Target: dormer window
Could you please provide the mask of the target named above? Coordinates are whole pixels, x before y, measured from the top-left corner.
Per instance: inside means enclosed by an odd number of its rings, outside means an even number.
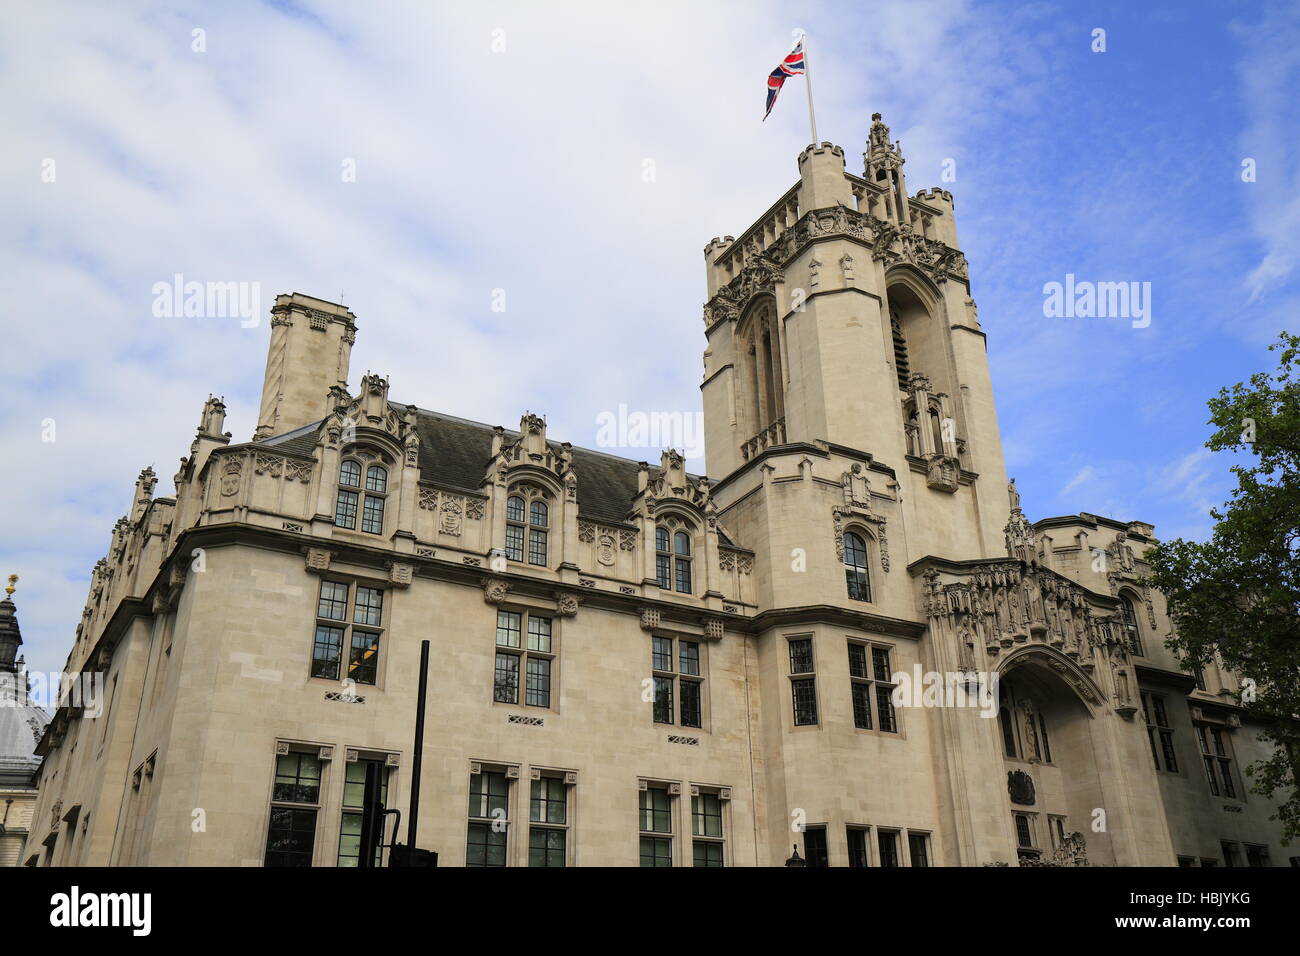
[[[535,497],[530,503],[520,494],[513,494],[506,501],[506,529],[505,552],[508,560],[519,562],[525,561],[525,541],[527,541],[527,563],[546,568],[548,560],[549,507],[545,501]]]
[[[371,465],[366,471],[364,496],[362,492],[362,466],[357,460],[346,459],[340,464],[339,477],[339,489],[336,501],[335,526],[353,530],[357,528],[358,511],[361,518],[361,531],[374,534],[382,534],[388,475],[387,470],[379,465]]]
[[[692,536],[689,530],[677,530],[681,524],[676,518],[669,518],[665,525],[658,526],[655,533],[656,551],[656,583],[663,590],[673,590],[685,594],[693,594],[692,563]]]

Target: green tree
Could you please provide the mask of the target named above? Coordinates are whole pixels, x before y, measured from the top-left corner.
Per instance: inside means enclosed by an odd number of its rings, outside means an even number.
[[[1269,350],[1279,352],[1279,369],[1223,389],[1208,403],[1215,431],[1205,445],[1211,450],[1238,452],[1242,461],[1231,468],[1239,483],[1224,507],[1210,512],[1215,524],[1211,539],[1202,543],[1178,539],[1158,544],[1146,554],[1153,570],[1146,582],[1166,594],[1176,633],[1167,643],[1191,667],[1202,667],[1216,656],[1243,681],[1237,701],[1264,724],[1262,739],[1275,745],[1273,755],[1246,768],[1252,791],[1276,800],[1285,843],[1300,835],[1300,725],[1296,719],[1300,712],[1300,337],[1285,333]]]

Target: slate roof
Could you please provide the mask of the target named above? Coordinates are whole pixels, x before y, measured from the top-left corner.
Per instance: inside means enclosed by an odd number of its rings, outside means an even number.
[[[478,494],[491,457],[493,426],[423,409],[417,409],[417,429],[420,439],[419,463],[422,480]],[[594,450],[572,447],[573,464],[578,476],[578,509],[585,518],[608,523],[624,523],[637,491],[638,462]],[[313,454],[321,421],[285,434],[267,439],[262,444],[309,457]],[[508,440],[519,438],[519,431],[506,429],[504,433]],[[650,470],[651,480],[662,470],[653,465]],[[560,444],[551,440],[550,445],[558,453]],[[404,406],[393,404],[399,414]]]

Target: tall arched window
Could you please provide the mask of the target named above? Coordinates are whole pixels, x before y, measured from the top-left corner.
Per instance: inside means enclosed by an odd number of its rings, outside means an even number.
[[[508,560],[520,562],[524,561],[525,519],[525,508],[524,499],[517,495],[512,495],[507,499],[506,512],[506,533],[505,546],[506,556]]]
[[[1130,596],[1124,595],[1121,600],[1121,609],[1125,634],[1131,653],[1138,656],[1144,656],[1143,648],[1136,610]]]
[[[688,594],[692,593],[691,546],[691,538],[689,534],[683,531],[679,531],[674,534],[675,572],[675,591]]]
[[[669,531],[661,526],[656,529],[656,575],[657,583],[660,588],[671,589],[671,565],[672,559],[670,537]]]
[[[382,534],[388,473],[385,468],[379,465],[371,465],[367,471],[366,482],[366,490],[362,515],[362,530],[369,533]]]
[[[547,546],[549,522],[549,509],[545,502],[535,499],[530,505],[529,532],[529,563],[534,565],[547,566]]]
[[[868,553],[864,539],[856,533],[850,531],[844,535],[844,564],[848,595],[850,599],[870,602],[871,598],[868,565]]]
[[[1015,729],[1012,715],[1008,707],[1004,705],[999,709],[999,721],[1001,729],[1005,756],[1014,759],[1018,758],[1018,752]]]

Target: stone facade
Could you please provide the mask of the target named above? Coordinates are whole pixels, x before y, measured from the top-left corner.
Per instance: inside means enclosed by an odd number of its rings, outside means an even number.
[[[979,865],[1085,852],[1092,863],[1139,866],[1285,860],[1268,802],[1246,793],[1240,771],[1263,752],[1229,673],[1186,675],[1162,644],[1172,631],[1162,597],[1140,585],[1151,526],[1083,515],[1028,522],[1006,474],[982,333],[947,191],[906,192],[901,151],[875,116],[860,176],[846,173],[840,147],[815,143],[798,157],[799,179],[747,232],[706,245],[704,406],[709,479],[689,474],[671,449],[655,464],[627,461],[548,438],[545,419],[527,412],[513,431],[390,401],[388,379],[369,372],[347,388],[356,317],[340,306],[298,294],[278,296],[255,440],[232,444],[221,400],[209,397],[171,498],[154,497],[155,475],[147,468],[93,578],[67,668],[104,675],[106,708],[94,721],[61,707],[46,733],[34,863],[61,865],[355,864],[358,785],[371,765],[388,779],[388,805],[406,811],[420,642],[432,644],[419,840],[446,864],[781,865],[795,848],[814,865]],[[999,693],[989,709],[893,696],[916,674],[954,675],[950,688]]]

